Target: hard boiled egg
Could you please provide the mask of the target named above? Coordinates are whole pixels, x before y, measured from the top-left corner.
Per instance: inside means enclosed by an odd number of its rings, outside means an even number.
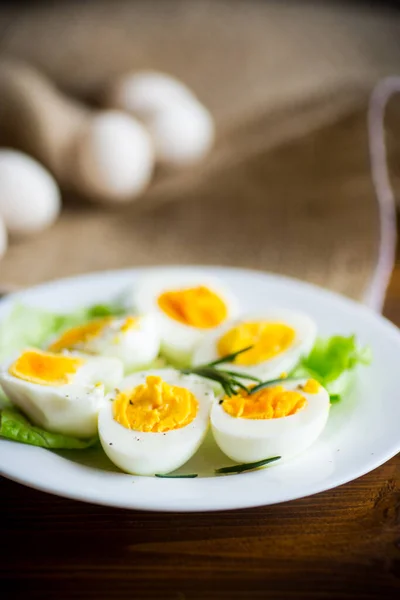
[[[89,358],[68,354],[58,354],[32,349],[26,349],[17,358],[3,368],[0,373],[0,384],[10,401],[19,408],[37,425],[49,431],[82,437],[88,437],[96,434],[98,412],[106,397],[107,390],[116,386],[123,377],[123,367],[118,359],[101,357]]]
[[[172,369],[163,369],[133,374],[124,380],[112,401],[105,405],[100,411],[98,426],[100,439],[104,450],[112,462],[125,471],[133,474],[146,475],[162,474],[170,472],[178,468],[191,458],[201,444],[208,430],[210,409],[214,398],[213,390],[206,381],[191,375],[185,376]]]
[[[125,371],[129,372],[149,366],[157,358],[160,347],[160,338],[157,330],[155,317],[151,315],[143,316],[108,317],[91,321],[84,325],[72,328],[66,331],[57,339],[52,342],[48,350],[55,352],[66,350],[73,350],[90,354],[117,357],[122,361]]]
[[[193,364],[199,364],[208,363],[247,347],[252,348],[238,356],[228,367],[232,370],[245,373],[264,379],[271,379],[279,377],[283,372],[290,371],[298,362],[302,355],[309,353],[315,341],[317,329],[313,320],[303,313],[290,310],[275,309],[258,313],[245,315],[235,322],[229,322],[205,337],[196,350],[193,357]]]
[[[161,350],[165,357],[175,364],[183,365],[189,363],[194,349],[204,335],[238,315],[238,305],[236,299],[218,280],[203,274],[163,270],[155,272],[139,281],[133,290],[131,300],[133,309],[140,313],[146,312],[155,315],[161,338]]]
[[[328,392],[314,380],[288,380],[279,385],[272,385],[250,395],[242,391],[234,396],[223,398],[221,403],[214,403],[211,413],[211,424],[215,441],[223,452],[235,462],[250,463],[277,456],[289,458],[305,450],[317,439],[322,432],[328,419],[330,403]]]

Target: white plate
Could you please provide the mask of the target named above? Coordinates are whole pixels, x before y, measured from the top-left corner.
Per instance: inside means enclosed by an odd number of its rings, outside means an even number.
[[[332,488],[352,480],[374,469],[395,455],[400,449],[400,404],[399,400],[400,378],[400,334],[395,326],[363,306],[325,290],[287,278],[238,269],[218,268],[202,268],[222,278],[235,292],[245,310],[256,310],[275,305],[303,310],[314,316],[322,335],[355,333],[362,344],[371,344],[374,356],[372,367],[359,369],[357,385],[351,396],[332,407],[328,425],[320,439],[306,453],[291,461],[262,470],[229,476],[213,476],[214,468],[230,464],[229,460],[216,450],[211,439],[181,471],[200,473],[197,479],[164,479],[126,475],[116,470],[99,450],[55,452],[0,439],[0,471],[4,476],[29,486],[58,495],[95,503],[127,508],[169,511],[204,511],[240,508],[277,503],[302,497]],[[17,298],[28,303],[59,311],[68,310],[84,304],[106,301],[148,270],[137,269],[95,274],[49,283],[7,298],[0,303],[0,319],[5,315],[11,303]]]

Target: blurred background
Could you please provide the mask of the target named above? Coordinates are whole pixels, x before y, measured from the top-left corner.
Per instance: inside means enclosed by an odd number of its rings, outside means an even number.
[[[333,2],[246,0],[46,0],[0,3],[0,254],[0,288],[9,289],[87,271],[153,264],[219,264],[262,269],[311,281],[361,300],[384,293],[385,275],[392,262],[393,239],[382,240],[378,204],[371,177],[368,144],[367,113],[371,91],[382,77],[400,74],[400,13],[395,2]],[[392,101],[387,116],[387,138],[393,185],[397,185],[398,171],[400,102]],[[377,278],[377,265],[385,271]]]

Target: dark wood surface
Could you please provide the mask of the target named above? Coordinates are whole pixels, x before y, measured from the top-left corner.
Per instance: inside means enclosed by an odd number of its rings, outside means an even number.
[[[386,464],[356,481],[315,496],[275,506],[219,513],[197,514],[169,514],[136,512],[95,506],[51,496],[3,479],[0,483],[1,527],[0,593],[2,598],[78,599],[161,598],[170,600],[237,598],[307,599],[400,598],[400,455]],[[392,278],[385,309],[386,315],[400,325],[400,260]]]

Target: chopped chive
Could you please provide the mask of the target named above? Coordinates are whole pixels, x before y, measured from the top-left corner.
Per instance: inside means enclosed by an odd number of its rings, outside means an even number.
[[[177,475],[171,474],[155,474],[155,477],[162,478],[194,478],[198,477],[198,474],[175,474]]]
[[[227,384],[222,384],[222,387],[224,391],[225,395],[230,397],[234,395],[234,393],[231,387]]]
[[[227,374],[236,378],[238,377],[241,379],[245,379],[260,383],[263,381],[259,378],[252,375],[240,372],[227,370],[224,369],[223,372]]]
[[[339,402],[341,398],[340,394],[331,394],[330,397],[330,403],[335,403]]]
[[[241,379],[251,381],[261,385],[262,379],[252,375],[235,371],[215,368],[216,366],[227,362],[231,362],[239,355],[251,349],[254,346],[248,346],[238,351],[222,357],[210,363],[181,369],[181,374],[193,374],[215,381],[221,385],[226,395],[229,396],[236,395],[240,389],[250,394],[250,389],[243,384]]]
[[[265,388],[284,382],[285,382],[297,379],[295,378],[280,378],[272,380],[263,382],[257,385],[250,389],[249,394],[250,395],[251,395]]]
[[[249,389],[243,384],[240,381],[236,380],[235,381],[235,385],[243,390],[247,393],[249,393]]]
[[[269,458],[255,462],[251,463],[247,463],[225,467],[220,468],[215,470],[215,474],[221,474],[240,473],[251,470],[256,469],[278,460],[282,457],[277,456],[275,457]]]
[[[233,362],[234,359],[239,355],[253,348],[253,344],[233,353],[224,356],[212,362],[208,363],[207,367],[208,366],[212,367],[221,364],[228,362]]]

